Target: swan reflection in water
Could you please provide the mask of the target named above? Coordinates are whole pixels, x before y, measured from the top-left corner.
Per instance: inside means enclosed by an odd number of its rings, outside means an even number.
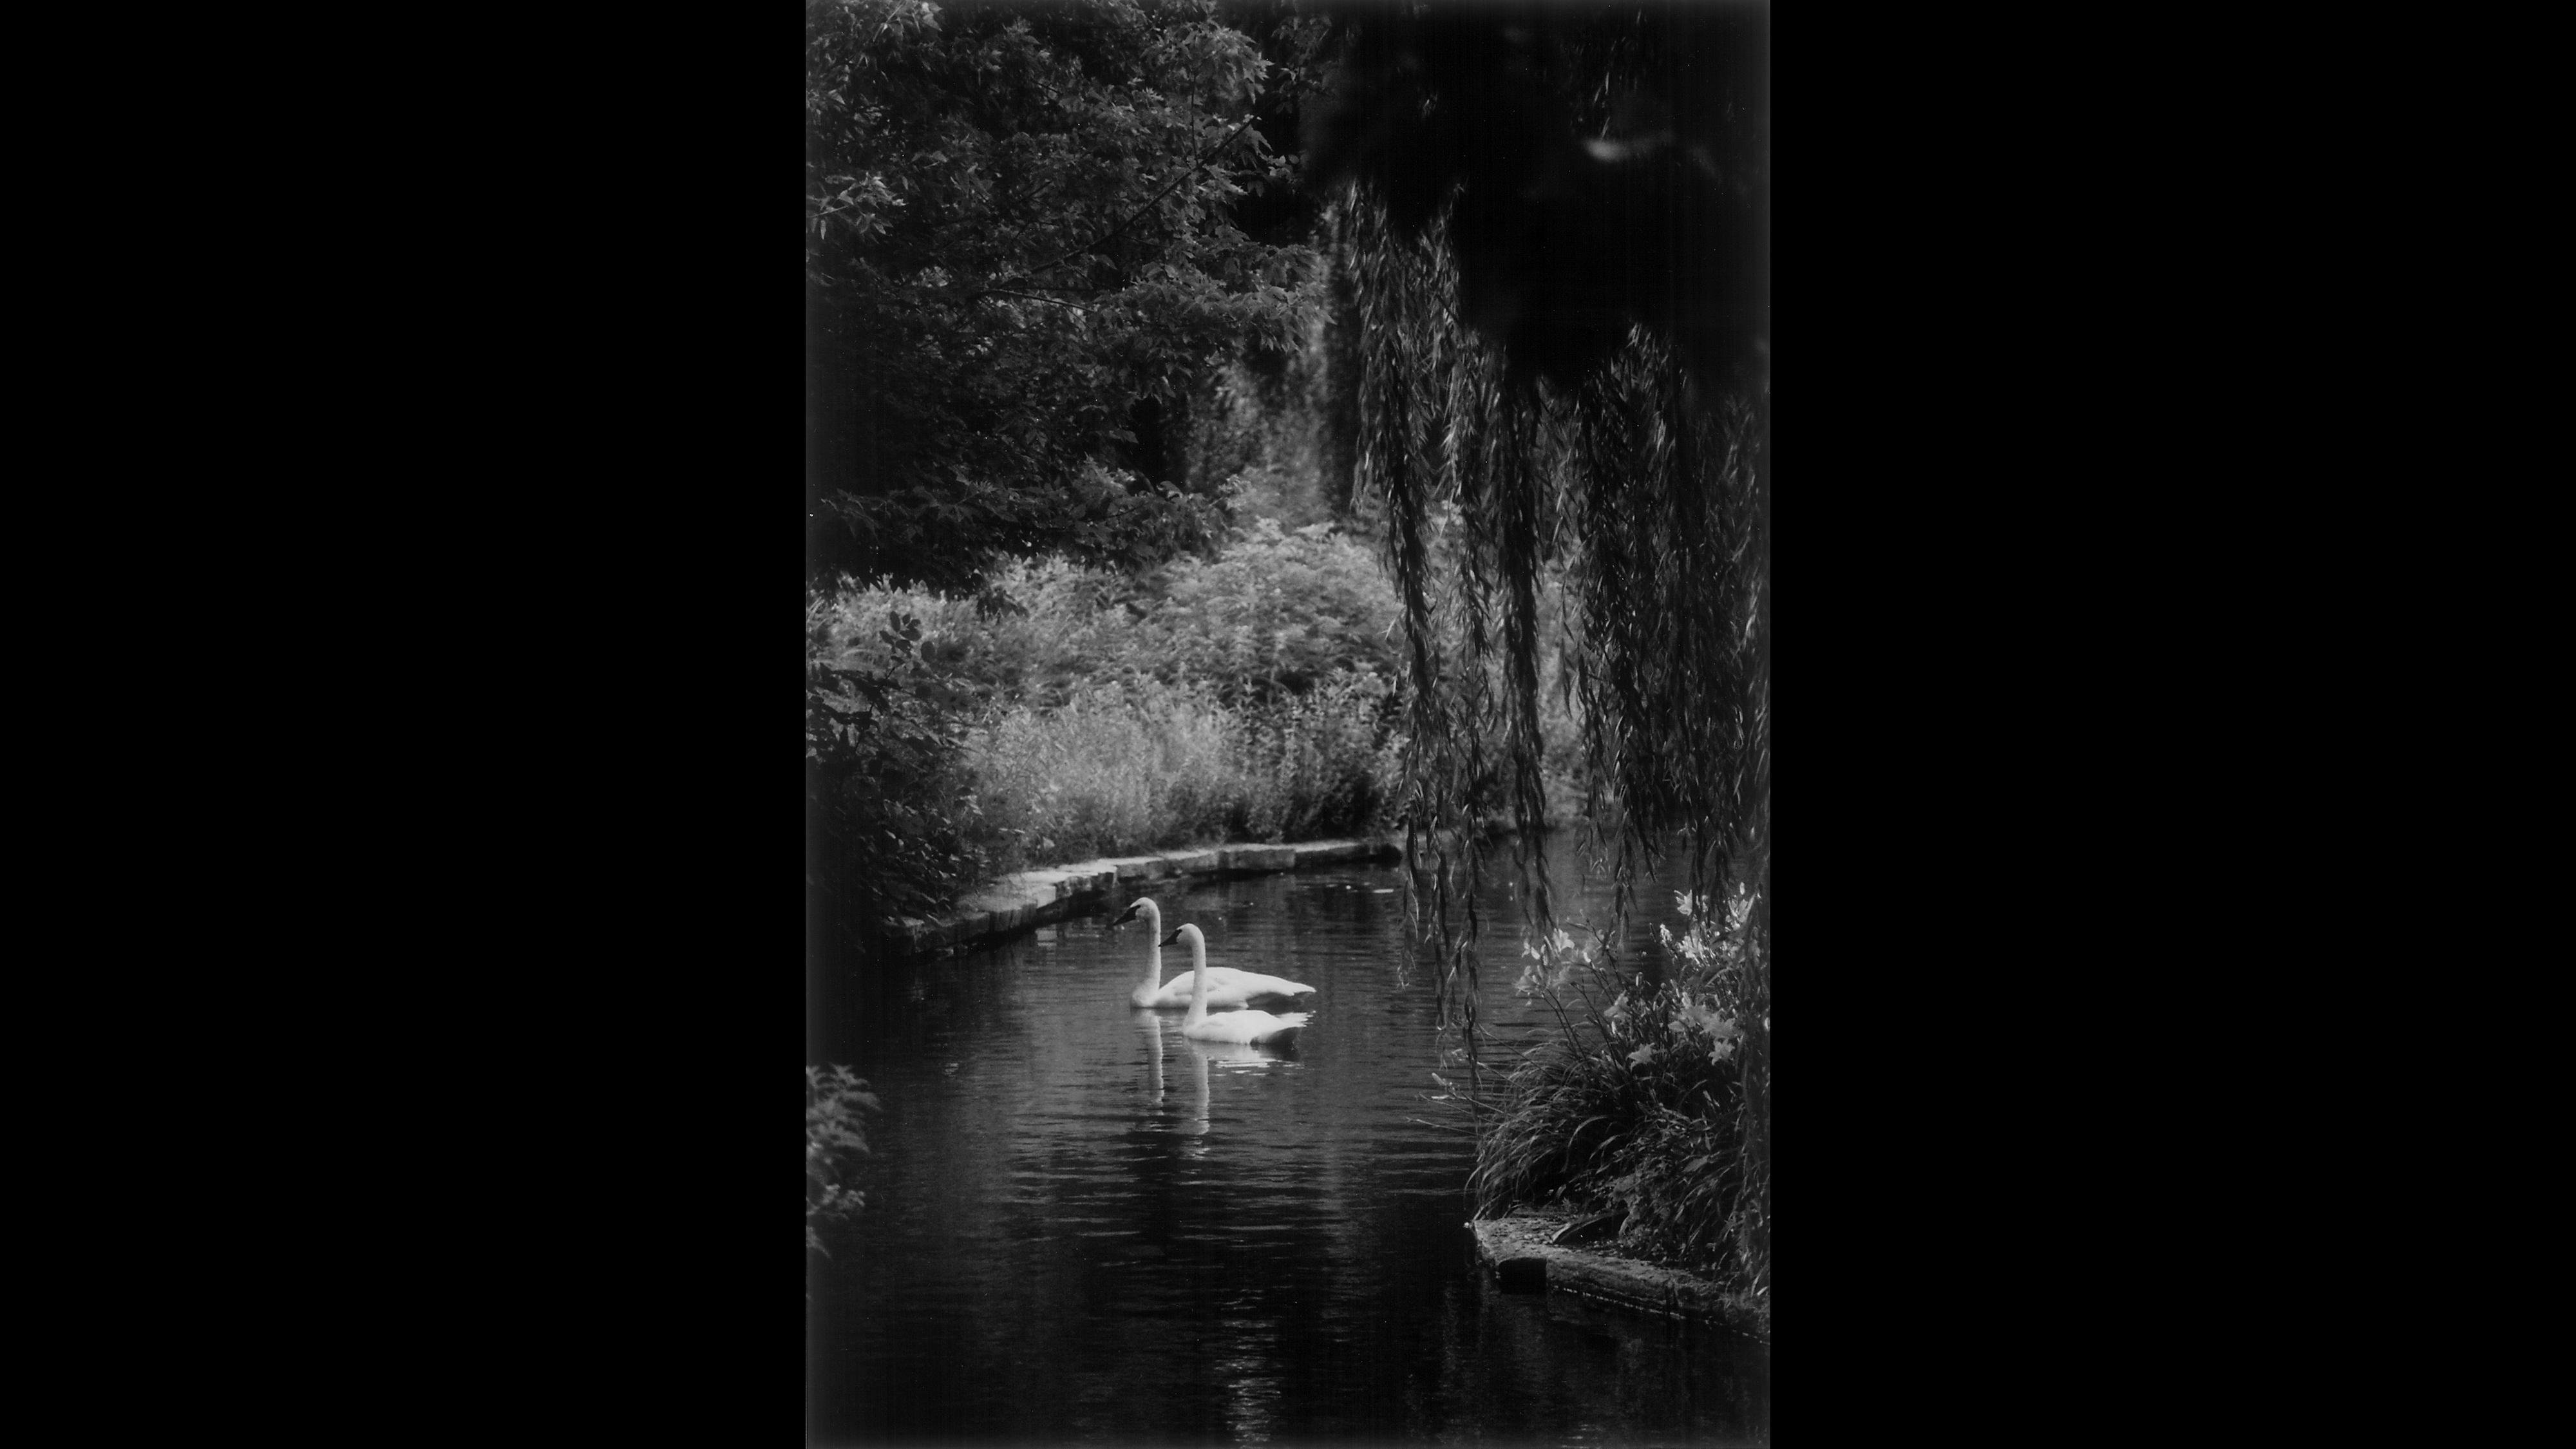
[[[1160,1107],[1165,1091],[1164,1074],[1163,1018],[1154,1010],[1140,1009],[1131,1013],[1131,1019],[1149,1043],[1148,1059],[1150,1067],[1149,1111]]]
[[[1205,1137],[1210,1130],[1211,1074],[1263,1072],[1293,1066],[1297,1062],[1293,1041],[1279,1049],[1238,1043],[1204,1042],[1179,1036],[1169,1015],[1151,1010],[1135,1010],[1130,1017],[1146,1043],[1147,1085],[1147,1114],[1158,1116],[1167,1092],[1166,1070],[1167,1040],[1177,1041],[1186,1055],[1190,1108],[1174,1129],[1182,1135],[1195,1138]],[[1203,1145],[1193,1144],[1188,1155],[1203,1156]]]
[[[1294,1048],[1275,1049],[1239,1043],[1205,1042],[1182,1037],[1181,1043],[1191,1062],[1192,1090],[1191,1115],[1180,1129],[1187,1136],[1203,1137],[1210,1131],[1211,1069],[1221,1074],[1266,1072],[1294,1063]]]

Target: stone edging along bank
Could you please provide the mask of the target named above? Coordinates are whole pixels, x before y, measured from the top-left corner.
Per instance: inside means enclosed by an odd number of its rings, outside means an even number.
[[[1505,1288],[1570,1292],[1632,1310],[1718,1324],[1768,1343],[1769,1318],[1764,1310],[1692,1274],[1549,1241],[1571,1218],[1564,1214],[1518,1208],[1511,1216],[1469,1222],[1480,1256],[1491,1265]]]
[[[896,922],[891,941],[904,956],[976,945],[1028,928],[1064,919],[1080,906],[1122,884],[1178,877],[1285,871],[1313,865],[1400,857],[1401,837],[1332,840],[1275,845],[1227,845],[1094,860],[1003,876],[964,895],[951,915],[935,919],[903,918]]]

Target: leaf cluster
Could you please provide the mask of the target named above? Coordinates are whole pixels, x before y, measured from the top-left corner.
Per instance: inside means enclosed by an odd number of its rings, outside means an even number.
[[[805,1115],[806,1156],[806,1247],[825,1252],[816,1225],[853,1216],[865,1206],[864,1194],[850,1178],[857,1158],[870,1154],[860,1113],[882,1111],[878,1098],[845,1066],[806,1067],[808,1097]]]
[[[962,795],[964,728],[953,712],[963,697],[952,681],[920,656],[918,622],[900,616],[888,622],[871,657],[828,659],[818,649],[829,632],[809,618],[805,721],[805,780],[808,829],[807,890],[821,929],[837,943],[864,941],[889,918],[934,913],[974,878],[980,864],[962,836],[953,803]]]
[[[1382,570],[1363,545],[1321,523],[1289,531],[1267,518],[1258,520],[1210,562],[1185,564],[1171,571],[1167,591],[1146,622],[1166,650],[1166,671],[1212,681],[1228,700],[1266,702],[1306,692],[1340,669],[1392,676],[1396,665],[1394,595]]]
[[[1561,1027],[1527,1050],[1489,1102],[1476,1102],[1485,1128],[1470,1185],[1482,1214],[1515,1204],[1560,1202],[1624,1212],[1619,1242],[1632,1251],[1755,1290],[1767,1283],[1767,1182],[1753,1175],[1768,1168],[1745,1151],[1747,1044],[1756,1023],[1745,1014],[1743,983],[1754,944],[1743,927],[1748,912],[1737,911],[1717,930],[1704,921],[1667,945],[1681,968],[1668,981],[1628,974],[1592,941],[1560,929],[1525,950],[1532,962],[1519,987],[1546,1000],[1559,1014]],[[1762,1253],[1744,1251],[1758,1224]]]

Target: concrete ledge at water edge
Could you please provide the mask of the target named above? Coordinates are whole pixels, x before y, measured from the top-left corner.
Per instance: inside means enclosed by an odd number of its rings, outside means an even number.
[[[906,955],[979,943],[1066,918],[1080,904],[1119,885],[1186,876],[1285,871],[1308,866],[1401,856],[1401,837],[1317,841],[1276,845],[1228,845],[1095,860],[1011,874],[987,883],[961,897],[954,912],[938,919],[902,918],[892,937]]]
[[[1768,1315],[1758,1306],[1692,1274],[1549,1241],[1573,1218],[1568,1214],[1524,1210],[1511,1216],[1469,1222],[1481,1258],[1492,1266],[1506,1291],[1564,1291],[1636,1311],[1718,1324],[1768,1342]]]

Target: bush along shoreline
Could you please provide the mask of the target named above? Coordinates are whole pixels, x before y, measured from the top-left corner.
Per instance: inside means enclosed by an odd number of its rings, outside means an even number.
[[[1599,943],[1562,930],[1526,950],[1530,962],[1516,988],[1553,1011],[1559,1028],[1528,1049],[1498,1084],[1473,1097],[1453,1082],[1450,1100],[1476,1120],[1480,1157],[1468,1184],[1480,1222],[1534,1209],[1582,1218],[1606,1248],[1636,1260],[1692,1274],[1715,1286],[1708,1315],[1769,1341],[1769,1184],[1766,1140],[1770,1006],[1763,934],[1750,929],[1752,898],[1740,889],[1718,901],[1677,897],[1690,924],[1679,937],[1662,927],[1663,969],[1642,974],[1613,961]]]
[[[808,892],[817,944],[870,957],[918,951],[921,927],[965,908],[965,896],[1057,862],[1141,857],[1155,852],[1380,837],[1398,826],[1406,741],[1395,642],[1400,605],[1371,544],[1322,524],[1290,530],[1264,517],[1215,551],[1133,574],[1057,558],[1002,566],[981,594],[964,598],[918,587],[844,585],[810,594],[807,609]],[[1554,708],[1540,722],[1559,764],[1577,755],[1575,719]],[[1573,783],[1553,779],[1557,798],[1581,798]]]
[[[1222,877],[1270,873],[1358,861],[1401,861],[1406,837],[1400,833],[1277,843],[1212,843],[1039,867],[998,876],[961,895],[954,909],[927,917],[902,917],[885,922],[881,942],[898,957],[977,947],[1022,930],[1067,919],[1122,886],[1186,876]],[[1487,825],[1488,839],[1509,835],[1509,828],[1498,820]],[[1548,829],[1567,828],[1573,821],[1551,817]]]

